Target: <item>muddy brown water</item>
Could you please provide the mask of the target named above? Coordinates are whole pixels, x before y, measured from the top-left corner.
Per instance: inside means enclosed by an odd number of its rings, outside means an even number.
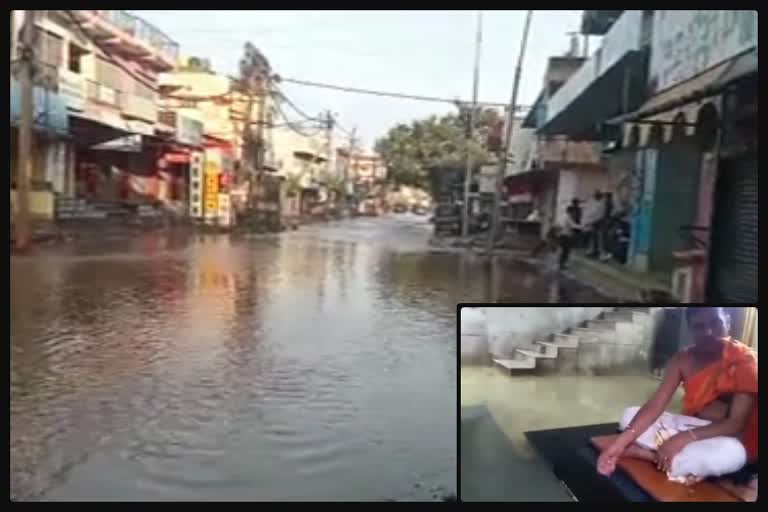
[[[457,491],[457,382],[456,302],[488,300],[489,286],[483,263],[463,255],[432,253],[427,245],[431,226],[419,218],[405,217],[349,220],[313,226],[277,236],[175,235],[156,233],[131,237],[107,236],[34,251],[34,255],[11,258],[11,494],[14,499],[74,500],[209,499],[388,500],[432,500]],[[552,290],[534,268],[503,270],[518,285],[507,293],[519,299],[545,300]],[[571,283],[561,287],[571,298],[588,300],[594,293]]]

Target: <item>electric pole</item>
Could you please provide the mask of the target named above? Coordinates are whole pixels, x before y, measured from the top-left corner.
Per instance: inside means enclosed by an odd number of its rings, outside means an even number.
[[[23,24],[21,30],[21,43],[19,47],[19,58],[18,77],[21,94],[21,113],[18,131],[18,158],[16,174],[16,196],[17,208],[15,222],[15,248],[22,251],[29,247],[31,240],[30,211],[29,203],[30,185],[33,163],[32,154],[33,116],[34,109],[33,82],[35,67],[35,48],[37,31],[35,23],[37,10],[25,10]]]
[[[523,61],[526,49],[531,20],[533,11],[528,9],[523,32],[520,51],[516,67],[508,115],[507,125],[505,131],[502,150],[496,175],[491,228],[489,233],[487,249],[488,255],[492,255],[499,227],[500,216],[501,188],[503,178],[506,170],[511,139],[513,130],[518,93]]]
[[[357,126],[353,126],[352,130],[350,135],[349,144],[348,156],[346,164],[344,167],[344,189],[345,207],[349,208],[348,207],[348,196],[349,171],[355,165],[354,159],[354,155],[356,142],[356,138]]]
[[[472,155],[472,142],[474,137],[477,112],[477,103],[479,80],[479,69],[482,35],[482,11],[478,11],[477,16],[477,25],[475,47],[475,53],[473,77],[473,91],[471,108],[467,136],[467,146],[466,169],[464,183],[464,199],[462,225],[462,237],[466,238],[469,234],[470,204],[470,186],[472,175],[472,168],[473,164]]]

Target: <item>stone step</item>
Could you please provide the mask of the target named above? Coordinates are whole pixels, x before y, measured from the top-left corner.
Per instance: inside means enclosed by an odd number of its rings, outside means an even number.
[[[517,348],[519,349],[515,349],[516,353],[532,358],[553,359],[558,355],[549,353],[550,354],[538,352],[531,350],[527,349],[523,349]]]
[[[579,335],[563,334],[555,334],[554,337],[554,341],[560,346],[566,348],[577,348],[579,344]]]
[[[615,311],[603,313],[602,320],[625,321],[634,321],[635,317],[635,312],[629,311]]]
[[[508,371],[511,371],[525,369],[531,369],[535,368],[536,364],[536,358],[518,359],[498,359],[494,358],[493,361],[495,364],[503,368]]]
[[[533,351],[543,354],[552,356],[556,358],[558,355],[558,348],[557,344],[548,341],[538,340],[534,342]]]
[[[588,322],[587,328],[591,329],[604,330],[610,330],[615,328],[617,322],[614,320],[593,320]]]

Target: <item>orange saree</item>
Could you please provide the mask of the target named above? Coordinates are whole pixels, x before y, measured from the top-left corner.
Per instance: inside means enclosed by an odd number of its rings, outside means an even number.
[[[722,395],[737,393],[752,393],[756,396],[758,391],[757,360],[756,354],[747,346],[732,339],[724,346],[722,359],[704,368],[693,375],[684,382],[683,414],[693,416]],[[757,461],[758,455],[758,437],[757,433],[758,419],[758,407],[756,399],[754,406],[741,440],[746,449],[748,461],[753,462]]]

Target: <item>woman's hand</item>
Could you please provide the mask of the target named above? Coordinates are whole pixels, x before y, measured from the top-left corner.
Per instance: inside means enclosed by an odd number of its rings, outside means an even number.
[[[617,440],[601,453],[597,462],[597,469],[600,474],[604,476],[610,476],[615,470],[618,459],[626,449],[625,445]]]
[[[666,472],[670,470],[673,458],[693,439],[688,432],[682,432],[673,436],[663,443],[657,450],[657,468],[661,471]]]

